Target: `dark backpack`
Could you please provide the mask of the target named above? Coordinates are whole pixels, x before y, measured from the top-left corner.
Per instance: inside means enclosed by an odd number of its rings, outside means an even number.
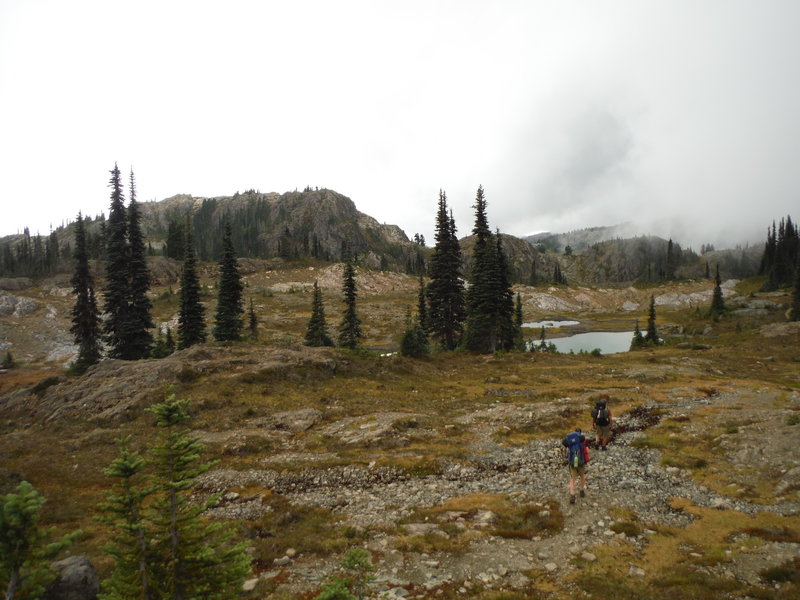
[[[585,446],[585,439],[580,439],[584,436],[577,432],[572,432],[566,436],[563,443],[568,449],[568,464],[573,467],[578,467],[587,463],[587,452]]]
[[[607,407],[600,407],[595,410],[595,414],[594,418],[595,422],[598,426],[605,426],[609,425],[610,421],[609,411],[608,411]]]

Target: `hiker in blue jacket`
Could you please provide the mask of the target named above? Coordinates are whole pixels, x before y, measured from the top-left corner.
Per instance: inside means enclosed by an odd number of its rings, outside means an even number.
[[[570,475],[569,487],[570,493],[570,504],[576,503],[576,492],[575,479],[579,478],[580,487],[579,492],[581,497],[585,497],[586,474],[587,464],[589,461],[589,455],[585,437],[582,433],[580,428],[576,428],[574,432],[567,434],[562,443],[567,461]]]

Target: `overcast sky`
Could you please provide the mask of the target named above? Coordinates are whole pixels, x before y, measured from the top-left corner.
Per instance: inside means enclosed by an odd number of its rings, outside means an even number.
[[[684,246],[765,239],[768,223],[787,214],[800,219],[800,2],[794,0],[466,1],[351,1],[0,0],[0,236],[28,227],[43,234],[82,211],[93,216],[109,209],[108,171],[115,165],[136,172],[139,201],[158,200],[180,193],[202,196],[228,195],[248,189],[281,192],[312,186],[328,187],[350,197],[361,211],[432,241],[438,189],[445,189],[461,236],[472,230],[472,206],[479,183],[485,188],[490,226],[518,236],[637,221],[641,232],[670,235]]]

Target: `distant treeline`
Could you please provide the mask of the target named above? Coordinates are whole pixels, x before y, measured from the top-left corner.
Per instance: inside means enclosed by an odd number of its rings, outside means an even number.
[[[766,275],[767,279],[763,287],[763,291],[771,291],[794,284],[800,270],[800,241],[797,228],[793,223],[789,215],[776,226],[774,222],[768,232],[759,272],[762,275]]]

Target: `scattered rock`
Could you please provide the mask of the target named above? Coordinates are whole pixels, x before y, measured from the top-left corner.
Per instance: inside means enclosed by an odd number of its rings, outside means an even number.
[[[259,579],[258,578],[254,578],[245,581],[242,587],[242,591],[247,592],[253,591],[258,583]]]
[[[56,578],[47,588],[44,596],[45,600],[95,600],[99,591],[99,576],[95,567],[85,556],[77,555],[55,562],[51,566],[58,573]]]
[[[629,576],[634,577],[643,578],[646,574],[645,570],[634,565],[631,565],[629,571]]]

